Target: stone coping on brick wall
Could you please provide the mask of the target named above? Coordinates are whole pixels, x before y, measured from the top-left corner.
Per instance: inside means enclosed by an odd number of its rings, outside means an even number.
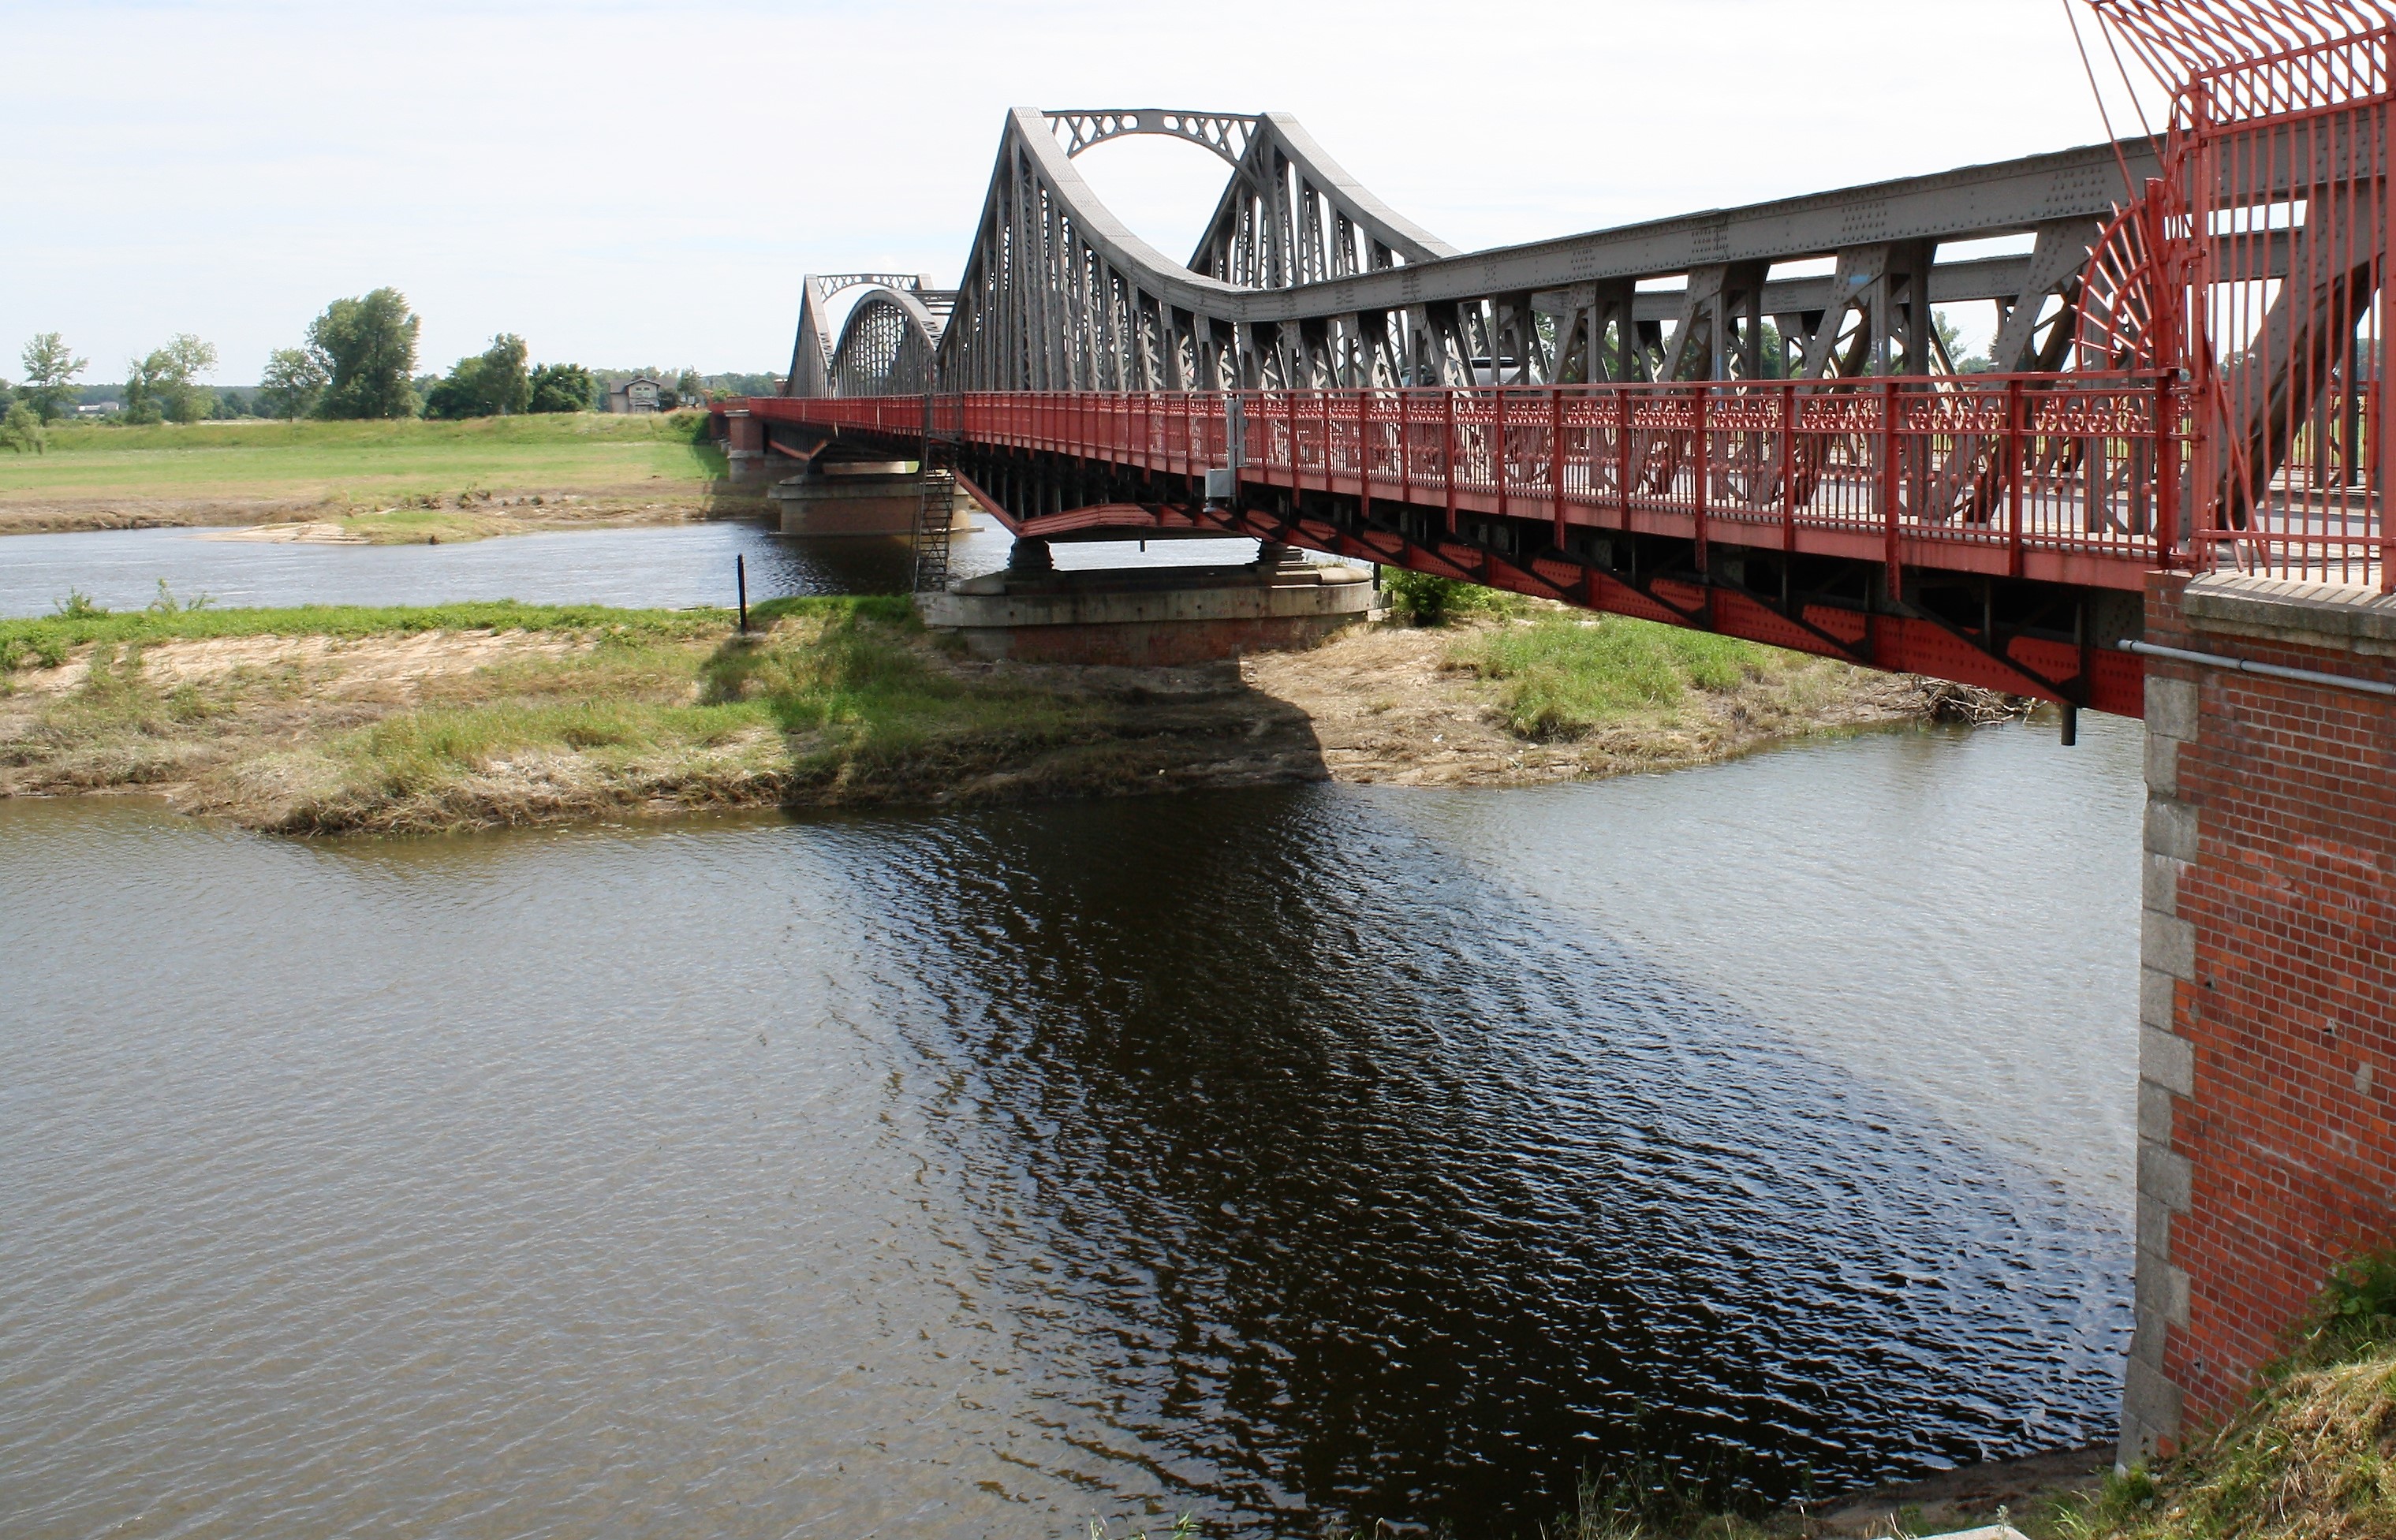
[[[2182,600],[2184,617],[2192,629],[2210,633],[2238,635],[2383,657],[2396,657],[2396,597],[2361,588],[2229,573],[2216,573],[2190,580]]]

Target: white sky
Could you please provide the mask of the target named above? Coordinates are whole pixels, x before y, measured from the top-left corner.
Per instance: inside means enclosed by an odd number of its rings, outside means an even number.
[[[175,331],[194,331],[220,348],[220,382],[246,382],[332,298],[397,285],[424,318],[421,366],[441,367],[505,329],[526,337],[535,361],[760,371],[786,365],[805,271],[924,271],[955,281],[1009,105],[1292,111],[1348,169],[1401,211],[1467,250],[2095,141],[2104,137],[2060,0],[1450,0],[1218,7],[1073,0],[1024,4],[543,4],[154,5],[0,0],[0,92],[10,130],[0,169],[0,377],[33,332],[59,329],[103,381]],[[1221,163],[1194,147],[1136,139],[1099,147],[1076,163],[1123,219],[1170,255],[1185,256],[1222,184]],[[2112,67],[2083,11],[2082,26],[2129,132]],[[1977,305],[1956,318],[1985,338]]]

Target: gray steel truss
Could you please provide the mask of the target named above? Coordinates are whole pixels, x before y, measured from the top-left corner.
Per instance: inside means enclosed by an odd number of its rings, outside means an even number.
[[[854,273],[805,275],[798,327],[784,395],[805,396],[920,393],[926,389],[930,361],[955,295],[934,287],[932,274]],[[831,328],[832,297],[855,286],[868,290],[852,304],[836,345]]]
[[[965,390],[1219,390],[1918,374],[1948,371],[1930,307],[1977,301],[1995,305],[1997,368],[2058,368],[2069,352],[2079,286],[2105,221],[2159,167],[2145,140],[2092,146],[1464,255],[1396,213],[1336,165],[1291,116],[1125,108],[1049,113],[1010,111],[962,280],[952,296],[922,280],[866,274],[808,279],[789,394],[871,394]],[[1190,264],[1175,263],[1120,224],[1072,165],[1083,150],[1131,133],[1181,138],[1224,158],[1231,177]],[[1994,237],[2027,238],[2028,253],[1940,260],[1941,248]],[[826,306],[839,287],[869,285],[832,345]]]

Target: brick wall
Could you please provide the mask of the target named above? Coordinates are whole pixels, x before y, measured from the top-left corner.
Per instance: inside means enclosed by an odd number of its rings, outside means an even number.
[[[2150,658],[2146,697],[2148,803],[2143,906],[2136,1333],[2124,1401],[2123,1457],[2155,1454],[2235,1406],[2338,1257],[2396,1233],[2396,699],[2359,692]],[[2396,603],[2359,591],[2244,578],[2154,576],[2149,587],[2148,642],[2344,676],[2396,681]]]

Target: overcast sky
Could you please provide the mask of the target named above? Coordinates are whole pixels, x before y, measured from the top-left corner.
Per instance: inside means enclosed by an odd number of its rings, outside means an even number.
[[[63,4],[0,0],[0,86],[12,132],[0,168],[0,377],[32,333],[60,329],[103,380],[178,330],[218,344],[220,383],[244,383],[331,298],[394,285],[423,316],[422,364],[440,368],[505,329],[526,337],[535,360],[765,371],[786,365],[803,272],[872,269],[958,275],[1007,106],[1288,110],[1363,183],[1446,240],[1469,249],[2090,142],[2104,135],[2060,0],[1488,0],[1219,7],[1106,3],[754,4]],[[1195,147],[1133,139],[1095,149],[1076,163],[1124,220],[1170,255],[1185,255],[1221,186],[1221,164]]]

